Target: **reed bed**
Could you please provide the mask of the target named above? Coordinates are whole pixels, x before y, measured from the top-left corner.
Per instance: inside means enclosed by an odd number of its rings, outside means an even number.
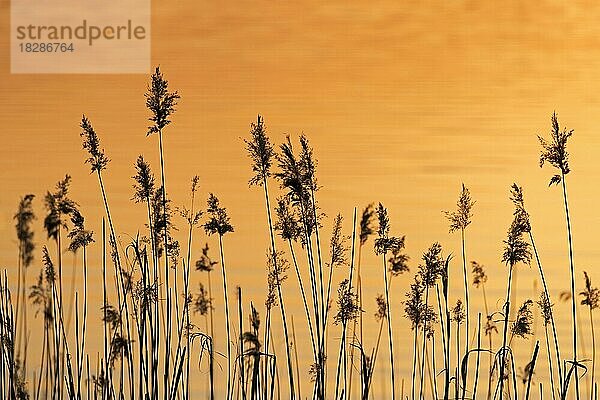
[[[468,227],[477,220],[477,207],[468,187],[462,184],[455,211],[446,211],[450,232],[460,232],[460,258],[435,240],[414,263],[405,251],[406,237],[395,232],[401,223],[391,224],[393,212],[378,202],[328,217],[320,206],[316,155],[307,136],[287,137],[280,145],[272,144],[262,115],[252,122],[244,143],[249,160],[249,184],[264,201],[264,226],[256,231],[267,239],[264,267],[264,302],[257,304],[245,300],[244,287],[230,285],[228,254],[239,251],[227,242],[236,233],[227,209],[216,194],[209,192],[204,206],[200,206],[203,189],[198,176],[192,176],[188,200],[177,207],[167,193],[165,142],[180,99],[158,67],[150,78],[145,99],[149,114],[148,140],[157,139],[161,179],[156,178],[149,162],[141,154],[132,167],[132,203],[145,211],[144,230],[128,237],[117,235],[119,221],[113,217],[105,174],[111,162],[91,121],[84,115],[79,122],[85,161],[98,185],[98,194],[104,209],[101,232],[91,232],[77,202],[71,196],[72,179],[68,174],[44,195],[41,210],[33,193],[19,199],[14,219],[17,247],[16,282],[9,282],[7,270],[0,278],[0,390],[2,398],[13,399],[244,399],[380,399],[373,385],[387,386],[385,399],[566,399],[597,398],[594,312],[600,305],[600,291],[585,272],[582,291],[577,293],[571,221],[566,178],[570,172],[567,142],[574,132],[560,127],[556,113],[552,114],[549,139],[541,138],[540,166],[547,164],[557,169],[549,184],[561,187],[569,261],[571,338],[561,338],[573,345],[570,352],[561,351],[551,292],[534,237],[523,188],[513,183],[506,195],[514,207],[513,216],[506,215],[508,230],[498,262],[506,267],[491,270],[468,258]],[[514,271],[535,262],[543,290],[537,299],[522,299],[512,313]],[[367,250],[379,257],[379,295],[373,300],[363,297],[364,276],[377,272],[360,265]],[[591,328],[592,358],[581,359],[578,312],[587,314]],[[65,276],[74,276],[63,256],[69,252],[79,259],[83,286],[66,285]],[[506,280],[506,296],[491,300],[486,292],[489,274]],[[101,292],[100,321],[91,321],[89,280]],[[400,376],[398,342],[411,345],[410,356],[403,354],[403,364],[410,365],[410,375]],[[36,218],[43,218],[46,239],[39,250],[33,226]],[[530,357],[518,360],[515,347],[525,340],[533,341]],[[535,306],[542,316],[543,335],[537,336],[532,326]],[[450,291],[452,270],[460,271],[462,292]],[[412,337],[399,338],[394,329],[401,323],[411,327]],[[481,292],[484,310],[475,310],[471,298]],[[90,245],[100,249],[101,259],[88,259]],[[39,270],[34,285],[26,286],[31,268]],[[406,292],[403,302],[393,304],[391,293]],[[100,276],[90,276],[91,263],[102,266]],[[548,381],[537,381],[542,360]],[[299,358],[312,360],[309,369],[300,368]],[[365,324],[374,326],[375,336],[364,335]],[[216,326],[215,313],[223,317],[224,327]],[[590,389],[584,397],[581,386],[585,380]],[[296,333],[301,332],[305,346],[299,346]],[[409,283],[407,287],[392,286],[398,280]],[[215,297],[222,297],[222,307],[215,307]],[[32,340],[40,353],[31,353]],[[289,307],[297,298],[301,308]],[[206,238],[197,238],[203,228]],[[221,288],[213,281],[220,276]]]

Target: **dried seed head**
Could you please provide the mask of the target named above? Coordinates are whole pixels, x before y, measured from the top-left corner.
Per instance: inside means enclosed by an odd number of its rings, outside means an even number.
[[[27,194],[20,200],[17,212],[13,218],[16,222],[15,226],[19,243],[20,257],[24,267],[29,267],[33,261],[33,253],[35,249],[35,245],[33,241],[34,233],[32,226],[33,222],[36,218],[33,209],[33,204],[34,194]]]
[[[42,260],[44,267],[45,278],[47,283],[51,285],[54,283],[55,279],[55,271],[54,266],[49,254],[48,250],[46,246],[44,246],[42,250],[43,253]]]
[[[153,123],[148,127],[147,136],[159,132],[171,122],[170,117],[175,111],[175,107],[180,97],[177,91],[173,92],[168,92],[168,82],[164,77],[158,66],[155,70],[151,78],[151,83],[145,95],[146,99],[146,106],[151,112],[151,117],[148,119]]]
[[[434,287],[438,279],[445,269],[445,260],[442,255],[442,248],[439,243],[435,242],[431,246],[423,255],[422,259],[424,263],[419,265],[418,275],[420,280],[425,287]]]
[[[68,197],[71,180],[71,176],[67,174],[64,179],[58,182],[55,193],[47,192],[44,201],[48,213],[44,220],[44,226],[47,232],[48,237],[57,240],[59,229],[68,227],[64,217],[70,215],[77,206],[77,204]]]
[[[511,327],[511,331],[513,335],[519,337],[524,338],[532,334],[533,334],[532,328],[533,320],[533,313],[531,309],[533,302],[532,300],[526,300],[521,306],[518,311],[516,318]]]
[[[75,207],[71,214],[71,220],[73,224],[73,228],[68,234],[68,238],[71,239],[71,243],[69,245],[69,250],[72,252],[76,252],[78,249],[86,246],[93,242],[94,242],[93,236],[93,232],[85,229],[84,224],[84,218],[79,211]]]
[[[484,328],[485,337],[486,336],[490,336],[494,333],[498,334],[498,330],[496,324],[496,323],[493,319],[492,315],[488,315],[487,318],[486,324]]]
[[[544,321],[544,326],[547,326],[552,320],[552,309],[553,305],[551,304],[550,300],[545,292],[541,292],[540,296],[540,300],[537,303],[540,309],[542,317],[543,317]]]
[[[456,211],[448,211],[444,212],[450,223],[450,227],[449,230],[451,233],[458,230],[464,230],[471,222],[472,212],[472,208],[475,203],[471,198],[469,188],[468,190],[463,183],[461,193],[457,202],[457,207]]]
[[[377,232],[379,237],[375,241],[374,245],[375,253],[379,255],[386,254],[390,251],[394,251],[396,249],[400,249],[404,247],[404,237],[389,237],[390,226],[390,222],[387,210],[380,202],[377,209],[379,225]]]
[[[132,199],[137,203],[150,201],[154,194],[155,190],[155,180],[149,164],[144,159],[142,155],[137,158],[135,166],[136,173],[133,177],[136,183],[133,185],[134,191],[134,195]]]
[[[482,285],[486,283],[488,278],[483,265],[475,261],[472,261],[471,264],[472,266],[473,284],[476,288],[478,288]]]
[[[350,321],[356,320],[361,312],[358,302],[358,297],[356,293],[354,293],[348,279],[344,279],[340,284],[338,290],[338,298],[337,300],[338,310],[334,318],[334,322],[336,325],[340,323],[345,324]]]
[[[347,237],[342,234],[342,224],[343,218],[340,213],[335,217],[330,244],[330,253],[331,263],[330,267],[341,266],[347,263],[346,257],[346,253],[348,249],[346,242]]]
[[[538,136],[542,149],[540,156],[540,168],[547,162],[560,171],[560,174],[554,175],[551,179],[549,185],[561,183],[562,176],[568,174],[570,171],[568,156],[567,145],[568,140],[572,135],[574,131],[563,128],[562,132],[560,129],[556,112],[553,112],[551,119],[551,123],[550,140],[548,141],[540,136]]]
[[[383,294],[379,294],[376,296],[377,312],[375,313],[375,317],[378,321],[379,320],[385,319],[387,316],[387,304],[385,300],[385,298]]]
[[[373,202],[365,207],[362,213],[360,224],[360,229],[359,233],[360,245],[364,245],[370,236],[375,232],[373,227],[375,216],[375,208]]]
[[[197,271],[205,272],[209,272],[213,270],[215,265],[219,264],[217,261],[213,261],[208,255],[209,249],[208,243],[205,243],[205,245],[202,249],[202,254],[195,264]]]
[[[296,241],[302,234],[302,228],[300,225],[300,221],[295,211],[292,207],[288,198],[286,197],[277,198],[277,206],[274,211],[277,215],[277,219],[275,222],[275,230],[279,232],[279,236],[284,240],[289,240]]]
[[[200,282],[198,292],[195,297],[193,304],[193,311],[203,316],[207,315],[209,311],[213,308],[212,303],[212,299],[208,294],[203,284]]]
[[[210,193],[207,203],[208,204],[207,211],[210,219],[204,224],[204,228],[207,234],[210,235],[217,233],[221,236],[229,232],[233,232],[235,228],[230,224],[230,220],[226,208],[220,207],[219,199],[212,193]]]
[[[463,321],[464,321],[466,316],[465,311],[462,300],[458,299],[455,306],[451,309],[452,317],[453,321],[454,321],[459,325],[461,325]]]
[[[431,338],[434,333],[434,326],[437,321],[437,315],[432,306],[426,305],[423,299],[423,293],[425,289],[424,285],[419,281],[417,276],[406,295],[407,300],[404,301],[405,309],[405,315],[411,322],[412,329],[415,330],[424,328],[426,332],[426,337]]]
[[[91,165],[91,172],[100,172],[105,169],[110,160],[109,160],[104,151],[100,146],[100,141],[97,134],[91,124],[88,118],[83,114],[80,126],[83,131],[79,134],[83,139],[83,149],[88,151],[89,155],[85,162]]]
[[[407,254],[403,253],[405,237],[400,237],[401,244],[392,249],[390,258],[388,259],[389,267],[389,272],[394,276],[398,276],[402,274],[410,271],[410,267],[408,266],[408,262],[410,258]]]
[[[600,291],[597,287],[593,287],[591,281],[587,272],[584,272],[585,280],[585,290],[579,293],[583,298],[581,301],[581,305],[585,305],[589,306],[591,310],[598,308],[600,305]]]
[[[514,202],[515,204],[515,211],[513,214],[513,220],[507,234],[507,238],[504,242],[505,246],[502,258],[502,262],[511,267],[522,261],[525,265],[530,263],[532,255],[530,249],[530,244],[523,239],[523,235],[530,227],[527,213],[525,211],[522,207],[520,202]],[[511,198],[515,198],[514,185],[511,189]]]
[[[252,168],[254,175],[249,182],[250,185],[262,185],[270,175],[270,169],[272,164],[272,160],[275,154],[274,149],[266,133],[266,129],[264,124],[264,120],[259,114],[256,123],[252,123],[250,132],[251,138],[248,140],[244,140],[246,144],[246,149],[252,162]]]
[[[279,180],[281,188],[287,191],[285,195],[289,201],[291,205],[297,209],[306,236],[310,236],[319,222],[320,216],[318,212],[318,206],[314,200],[314,192],[318,190],[315,175],[315,167],[316,163],[313,159],[312,153],[312,149],[308,146],[308,142],[304,136],[300,136],[301,151],[298,157],[294,152],[293,146],[290,138],[288,135],[285,143],[280,146],[280,152],[276,156],[279,168],[279,172],[275,173],[275,177]]]

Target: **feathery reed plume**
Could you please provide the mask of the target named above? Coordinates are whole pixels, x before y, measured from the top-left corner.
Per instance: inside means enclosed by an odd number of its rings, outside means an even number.
[[[390,258],[388,260],[389,266],[389,270],[391,277],[395,277],[401,275],[410,271],[410,268],[408,264],[410,257],[403,252],[404,246],[404,242],[405,238],[401,236],[399,245],[392,249]]]
[[[457,299],[455,306],[451,309],[452,316],[452,320],[456,322],[456,323],[460,325],[461,324],[465,321],[466,314],[465,313],[465,309],[463,303],[461,299]]]
[[[387,210],[380,202],[377,208],[377,214],[379,225],[377,231],[378,236],[374,243],[375,253],[382,256],[384,281],[385,297],[387,306],[388,338],[390,362],[390,371],[392,394],[392,400],[395,400],[395,386],[394,363],[393,340],[392,326],[389,295],[388,274],[387,263],[386,259],[387,253],[396,249],[404,247],[404,238],[394,237],[389,236],[390,226],[390,222]]]
[[[337,312],[334,316],[334,322],[336,325],[341,324],[345,324],[357,318],[361,310],[358,305],[356,292],[354,293],[348,279],[344,279],[339,285],[338,291],[337,308]]]
[[[465,297],[466,314],[465,333],[465,354],[467,354],[469,350],[470,309],[468,277],[466,255],[466,249],[465,230],[471,223],[472,213],[472,209],[476,202],[471,199],[471,197],[469,189],[463,184],[457,204],[456,211],[446,211],[445,214],[450,223],[449,232],[452,233],[459,230],[461,234],[461,243],[463,267],[463,273]]]
[[[274,148],[269,138],[266,133],[266,128],[262,117],[258,114],[256,123],[251,123],[251,138],[245,141],[247,151],[252,162],[252,169],[254,176],[250,179],[249,184],[263,187],[265,199],[265,207],[267,211],[267,216],[271,245],[273,269],[277,270],[281,267],[277,265],[278,257],[274,237],[274,228],[271,213],[270,199],[268,189],[268,178],[272,175],[270,171],[275,153]],[[290,342],[284,301],[280,283],[282,282],[277,281],[277,291],[278,293],[283,326],[286,343],[286,352],[291,399],[295,399],[295,387],[294,383]],[[267,348],[269,344],[267,341],[265,344]],[[275,275],[278,279],[279,274]]]
[[[483,265],[476,262],[477,261],[473,261],[471,262],[472,268],[472,274],[473,276],[472,281],[474,287],[479,288],[482,286],[487,282],[488,278]]]
[[[89,153],[89,157],[85,161],[85,163],[90,164],[91,172],[99,172],[105,169],[110,160],[108,158],[105,154],[104,149],[100,147],[100,141],[97,134],[91,124],[88,118],[83,114],[80,126],[82,130],[80,135],[83,140],[83,149]]]
[[[570,172],[569,159],[569,154],[567,150],[567,143],[574,131],[566,128],[560,129],[557,114],[553,112],[551,119],[550,141],[538,136],[542,148],[539,159],[540,167],[547,163],[555,168],[560,172],[552,177],[549,182],[549,186],[561,184],[567,229],[569,253],[569,262],[571,285],[571,301],[572,323],[573,364],[576,365],[575,370],[575,395],[579,399],[579,378],[577,351],[577,342],[578,338],[577,329],[575,269],[573,255],[573,245],[570,215],[565,177]],[[562,388],[565,394],[568,388]]]
[[[26,292],[27,270],[33,261],[34,257],[33,253],[35,249],[34,236],[34,232],[32,226],[33,222],[36,218],[33,208],[33,200],[35,196],[32,194],[28,194],[20,199],[17,212],[12,218],[16,221],[15,226],[18,243],[18,270],[16,298],[16,308],[14,317],[16,328],[16,358],[22,357],[23,361],[22,372],[26,374],[26,362],[27,357],[26,350],[26,341],[22,339],[22,334],[28,332],[27,323],[27,315]],[[20,348],[23,344],[23,349]]]
[[[72,212],[71,220],[73,227],[67,236],[71,241],[69,245],[69,251],[74,252],[83,247],[87,246],[94,241],[93,236],[93,231],[86,230],[84,224],[85,219],[78,209],[74,209]]]
[[[376,233],[376,231],[373,226],[375,222],[376,218],[376,212],[375,207],[373,203],[366,206],[361,215],[359,235],[360,244],[365,245],[369,237]]]
[[[511,334],[518,337],[525,338],[533,334],[532,328],[533,320],[533,313],[531,309],[533,304],[533,300],[526,300],[519,308],[516,316],[514,321],[511,326]]]
[[[170,117],[175,111],[175,107],[180,97],[177,91],[173,92],[169,92],[168,87],[168,82],[164,77],[159,67],[156,67],[151,79],[151,83],[145,95],[146,99],[146,107],[153,113],[149,119],[152,123],[148,128],[147,135],[158,133],[171,122]]]
[[[225,264],[223,242],[223,236],[228,233],[234,231],[234,227],[230,224],[230,219],[225,208],[220,206],[219,199],[211,192],[207,201],[207,212],[209,219],[204,225],[204,229],[207,235],[211,236],[218,233],[219,239],[219,244],[221,260],[225,313],[227,336],[227,358],[228,362],[227,381],[227,400],[231,397],[232,393],[231,376],[231,363],[232,359],[231,348],[231,332],[229,312],[228,292],[227,285],[226,268]]]
[[[208,294],[203,284],[200,282],[198,292],[194,298],[193,307],[193,311],[203,316],[207,316],[210,310],[213,308],[212,303],[212,298]]]
[[[275,153],[274,148],[266,132],[266,128],[264,122],[264,118],[258,114],[256,123],[251,123],[250,140],[244,140],[246,145],[246,149],[252,162],[252,171],[254,172],[254,176],[249,180],[249,184],[262,186],[271,175],[270,171]]]
[[[155,191],[155,179],[149,164],[145,160],[141,154],[137,159],[135,165],[136,175],[132,176],[135,182],[133,186],[134,190],[134,195],[132,199],[135,203],[149,202],[154,195]]]
[[[520,212],[517,204],[513,216],[513,220],[509,229],[502,256],[502,262],[506,264],[509,268],[507,291],[504,310],[504,318],[503,341],[501,351],[501,359],[499,376],[500,382],[500,399],[502,400],[504,395],[503,391],[506,365],[507,351],[507,337],[510,307],[510,300],[512,284],[512,275],[514,266],[521,262],[529,265],[531,260],[532,255],[530,249],[530,244],[523,239],[523,235],[526,231],[525,229],[529,226],[526,213]]]
[[[581,305],[588,306],[590,321],[592,345],[592,356],[591,387],[595,388],[595,371],[596,351],[595,328],[594,326],[593,311],[594,310],[600,307],[600,289],[593,286],[589,275],[584,270],[585,284],[585,289],[579,294],[582,296]]]

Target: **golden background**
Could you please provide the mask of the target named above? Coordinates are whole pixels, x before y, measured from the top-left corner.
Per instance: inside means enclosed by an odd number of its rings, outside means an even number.
[[[589,1],[495,2],[461,1],[282,2],[262,1],[202,2],[152,2],[152,65],[160,65],[171,85],[182,97],[172,124],[165,131],[167,187],[175,205],[187,205],[190,177],[200,175],[202,199],[209,191],[217,193],[230,213],[236,232],[226,237],[230,289],[243,286],[245,299],[263,305],[266,284],[265,255],[268,238],[262,191],[247,186],[251,173],[243,142],[257,113],[263,114],[272,140],[280,144],[287,134],[307,134],[318,157],[319,201],[327,217],[324,223],[327,235],[336,212],[344,214],[346,231],[349,235],[353,208],[381,200],[390,211],[393,233],[405,235],[413,273],[423,252],[436,240],[457,257],[452,265],[454,296],[460,294],[460,235],[450,235],[442,210],[454,209],[462,181],[469,187],[476,202],[472,224],[467,231],[468,259],[486,264],[490,278],[488,286],[492,307],[501,308],[507,270],[500,262],[502,243],[513,214],[507,191],[513,181],[522,184],[553,297],[569,287],[565,222],[560,189],[547,187],[552,170],[538,167],[539,147],[536,135],[549,132],[551,113],[556,109],[561,123],[575,130],[570,147],[572,172],[568,177],[578,289],[585,269],[600,283],[598,240],[599,218],[597,177],[600,173],[598,126],[600,119],[600,7]],[[9,1],[1,0],[0,50],[0,266],[14,276],[18,249],[12,220],[20,195],[36,193],[38,254],[29,276],[31,283],[39,272],[40,248],[44,244],[42,195],[67,173],[73,176],[72,198],[80,204],[91,228],[98,234],[103,210],[96,180],[85,166],[78,125],[83,112],[91,119],[111,160],[105,179],[119,235],[123,241],[144,228],[144,208],[131,205],[133,162],[142,153],[158,172],[158,138],[145,136],[148,115],[143,98],[149,75],[11,75],[9,59]],[[402,314],[404,293],[412,274],[393,284],[392,299],[398,360],[408,359],[411,344]],[[367,322],[373,317],[375,294],[382,290],[380,265],[371,250],[363,252]],[[517,299],[537,298],[533,282],[538,273],[534,266],[518,268]],[[285,288],[299,331],[305,327],[295,279],[289,278]],[[557,304],[563,350],[568,352],[570,332],[569,303]],[[217,257],[217,242],[196,231],[193,260],[207,239]],[[99,245],[90,252],[90,276],[99,276]],[[519,356],[524,366],[534,340],[530,339]],[[90,323],[99,322],[100,310],[90,305]],[[472,291],[473,310],[480,308],[480,291]],[[399,375],[406,378],[411,364],[399,362]],[[215,307],[221,307],[221,291],[215,290]],[[301,372],[308,370],[309,355],[302,360]],[[194,289],[202,275],[191,276]],[[381,369],[375,382],[388,376]],[[183,219],[174,222],[185,232]],[[588,328],[583,332],[589,350]]]

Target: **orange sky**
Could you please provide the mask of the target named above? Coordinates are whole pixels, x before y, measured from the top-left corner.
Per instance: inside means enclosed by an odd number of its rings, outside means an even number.
[[[576,130],[570,145],[572,171],[569,180],[579,285],[584,268],[599,282],[597,234],[600,217],[597,206],[600,140],[596,132],[600,114],[600,7],[588,1],[495,2],[461,1],[280,2],[262,1],[205,2],[185,1],[152,3],[152,64],[161,66],[171,84],[182,96],[173,124],[166,130],[166,163],[169,191],[176,205],[186,201],[190,177],[200,174],[202,196],[216,191],[229,209],[237,232],[228,236],[230,287],[242,283],[250,298],[261,304],[264,293],[264,253],[268,239],[261,192],[246,185],[251,173],[241,141],[258,112],[264,115],[272,139],[279,144],[286,134],[307,133],[319,158],[320,201],[329,218],[342,211],[349,227],[353,209],[372,201],[382,201],[389,207],[394,231],[407,236],[407,248],[415,268],[421,253],[434,241],[440,241],[448,251],[459,255],[459,236],[449,234],[441,210],[452,209],[463,181],[477,201],[469,233],[469,257],[490,267],[492,298],[501,299],[507,270],[499,264],[502,242],[511,218],[507,187],[516,180],[523,186],[554,295],[567,288],[567,250],[560,190],[547,187],[551,169],[539,169],[537,134],[547,134],[551,112],[557,110],[560,122]],[[0,150],[0,264],[9,268],[17,261],[12,217],[20,195],[37,193],[37,211],[42,216],[41,195],[67,172],[74,176],[73,194],[97,232],[102,209],[96,183],[83,162],[78,123],[83,112],[92,120],[112,161],[106,179],[119,233],[125,237],[143,228],[143,209],[130,205],[133,162],[142,153],[158,167],[156,137],[145,138],[146,117],[143,95],[148,77],[143,75],[11,75],[8,51],[9,1],[0,0],[0,120],[2,143]],[[531,281],[537,274],[525,268],[519,283],[520,296],[531,296]],[[403,287],[393,294],[396,321],[400,320],[402,296],[409,278],[402,278]],[[369,295],[381,290],[377,267]],[[370,250],[364,261],[378,267]],[[40,247],[45,242],[42,230],[36,232]],[[206,237],[198,230],[196,244],[204,243]],[[568,320],[560,329],[568,333]],[[332,221],[325,221],[327,233]]]

